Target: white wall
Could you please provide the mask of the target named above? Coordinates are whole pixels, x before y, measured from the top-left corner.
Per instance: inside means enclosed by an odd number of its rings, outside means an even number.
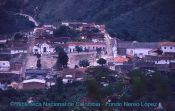
[[[163,53],[168,52],[175,52],[175,46],[161,46],[161,51],[162,49]]]
[[[10,69],[10,62],[8,61],[0,61],[0,71],[9,71]]]
[[[96,50],[96,48],[100,48],[101,47],[103,51],[103,46],[105,51],[106,50],[106,46],[104,45],[77,45],[81,47],[82,47],[83,51],[86,47],[87,50],[88,48],[90,52],[91,51]],[[70,49],[72,53],[74,49],[75,52],[76,50],[76,46],[72,45],[73,46],[68,46],[68,52],[70,52]]]
[[[36,54],[47,54],[54,53],[54,49],[56,48],[49,47],[51,46],[45,43],[41,44],[38,48],[38,46],[34,46],[33,49],[33,53]],[[46,48],[46,52],[44,52],[44,46]],[[35,52],[35,49],[38,50],[38,53]]]
[[[170,61],[168,60],[158,60],[160,61],[155,61],[155,64],[170,64]]]
[[[11,54],[15,54],[22,53],[27,53],[27,50],[11,50]]]
[[[39,47],[35,46],[33,48],[33,53],[36,54],[41,54],[41,51]],[[36,52],[36,50],[37,50],[37,51]]]
[[[149,52],[150,51],[153,49],[143,48],[136,48],[134,49],[127,49],[126,51],[127,55],[131,55],[134,56],[135,55],[141,58],[145,56],[146,55],[150,55]]]
[[[175,63],[175,60],[159,60],[154,62],[156,63],[154,64],[166,64]]]

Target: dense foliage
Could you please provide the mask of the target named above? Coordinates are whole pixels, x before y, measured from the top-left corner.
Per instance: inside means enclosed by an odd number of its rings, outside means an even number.
[[[18,32],[23,30],[27,30],[31,29],[35,27],[34,23],[30,21],[25,17],[14,13],[8,12],[5,11],[0,8],[0,34],[4,34]]]
[[[26,102],[32,97],[34,102],[41,102],[45,101],[52,102],[73,102],[82,101],[82,99],[86,97],[89,101],[94,102],[106,103],[109,98],[113,102],[120,102],[124,101],[133,102],[161,102],[166,111],[174,111],[173,107],[174,105],[174,100],[175,96],[173,95],[175,82],[174,83],[175,75],[172,73],[161,73],[155,72],[150,74],[150,73],[140,70],[135,70],[126,75],[118,75],[118,78],[112,75],[117,73],[114,72],[105,67],[100,66],[98,67],[93,67],[89,68],[86,72],[88,76],[83,82],[75,82],[67,84],[63,84],[62,78],[58,78],[55,85],[48,89],[28,91],[9,89],[4,91],[0,89],[0,111],[27,111],[31,110],[36,111],[44,110],[51,111],[67,111],[71,110],[78,111],[97,111],[97,109],[101,111],[110,111],[114,108],[108,107],[76,107],[78,106],[72,107],[13,107],[9,107],[9,103],[16,101]],[[146,111],[150,110],[152,111],[156,111],[154,107],[115,107],[120,111]],[[107,83],[109,85],[103,85]]]
[[[63,49],[59,47],[57,48],[56,49],[58,55],[56,65],[57,69],[58,68],[62,67],[60,68],[64,67],[67,67],[68,61],[69,59],[67,53],[63,50],[65,49]]]
[[[54,32],[54,36],[57,37],[70,37],[74,38],[75,37],[79,37],[79,33],[76,31],[66,26],[61,26],[56,30]]]
[[[20,0],[16,1],[12,0],[2,0],[7,2],[3,7],[5,10],[19,12],[20,9],[25,13],[31,15],[36,19],[42,23],[46,23],[46,24],[50,23],[57,24],[60,20],[65,21],[83,21],[94,22],[107,25],[107,29],[113,37],[114,36],[126,40],[150,41],[154,41],[167,40],[175,41],[175,14],[174,16],[175,11],[174,6],[175,8],[175,1],[173,0],[115,0],[80,0],[82,1],[76,0]]]
[[[79,66],[82,67],[86,67],[90,65],[90,62],[87,60],[80,60],[79,62]]]
[[[97,59],[97,63],[103,66],[105,64],[106,64],[107,61],[105,59],[101,58],[98,60]]]

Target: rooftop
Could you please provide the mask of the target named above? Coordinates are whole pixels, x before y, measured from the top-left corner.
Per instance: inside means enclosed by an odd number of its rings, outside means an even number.
[[[73,46],[84,45],[105,45],[105,43],[101,43],[97,42],[98,43],[92,42],[69,42],[65,43],[69,46]]]
[[[152,49],[160,47],[158,46],[160,45],[156,42],[118,42],[117,46],[118,45],[117,47],[122,48],[151,48]]]
[[[128,62],[129,59],[128,58],[120,57],[116,57],[112,59],[115,61],[113,62],[123,63],[124,62]]]
[[[30,80],[25,80],[21,83],[29,83],[34,82],[41,83],[45,84],[47,82],[43,79],[28,79]]]
[[[160,42],[160,45],[163,46],[175,46],[175,42]]]
[[[27,69],[26,72],[26,74],[46,74],[47,72],[47,70],[45,69]]]

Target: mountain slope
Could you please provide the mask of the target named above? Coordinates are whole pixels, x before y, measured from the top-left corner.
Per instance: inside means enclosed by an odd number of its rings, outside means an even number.
[[[108,30],[112,36],[115,36],[125,40],[151,41],[170,40],[175,42],[175,26],[175,0],[18,0],[24,2],[22,3],[19,2],[15,8],[17,8],[16,11],[21,11],[34,17],[41,23],[51,24],[57,24],[58,20],[67,21],[75,21],[96,22],[102,24],[106,24]],[[6,4],[4,8],[11,11],[15,9],[7,4]],[[5,0],[8,1],[14,1],[12,0]]]
[[[0,34],[11,33],[18,32],[22,30],[27,30],[35,27],[35,24],[32,22],[26,17],[21,15],[9,12],[8,12],[1,10],[0,11]]]
[[[127,38],[130,40],[134,40],[134,39],[142,41],[146,40],[147,41],[155,41],[168,40],[175,41],[175,17],[174,12],[175,14],[175,7],[174,9],[175,3],[175,1],[171,0],[158,0],[148,4],[143,7],[140,7],[134,10],[121,15],[115,18],[108,23],[108,25],[110,29],[114,29],[115,31],[114,33],[120,37]]]

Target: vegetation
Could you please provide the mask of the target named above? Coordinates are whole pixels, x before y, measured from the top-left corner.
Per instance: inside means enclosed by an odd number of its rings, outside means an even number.
[[[23,34],[22,34],[18,32],[19,33],[15,33],[14,38],[15,41],[18,41],[22,39],[23,38]]]
[[[83,51],[82,47],[78,46],[75,47],[75,48],[78,53],[82,52]]]
[[[56,64],[57,68],[62,67],[60,68],[67,67],[68,61],[69,59],[67,53],[63,50],[65,49],[62,49],[58,51],[57,49],[57,51],[58,55]]]
[[[106,27],[112,36],[117,37],[121,39],[127,40],[148,41],[152,41],[169,40],[174,41],[175,36],[174,33],[175,32],[174,25],[175,25],[174,16],[175,11],[174,8],[175,0],[132,0],[128,1],[118,0],[109,0],[111,1],[103,0],[95,0],[81,1],[77,2],[76,0],[69,1],[69,0],[60,1],[62,0],[54,0],[54,2],[42,0],[31,0],[26,3],[20,3],[20,6],[14,4],[14,5],[3,7],[7,10],[19,11],[19,9],[23,9],[24,12],[33,16],[36,16],[36,20],[37,19],[43,23],[57,23],[59,19],[66,21],[83,21],[94,22],[107,25]],[[6,0],[11,1],[13,0]],[[35,8],[38,7],[38,9]]]
[[[58,20],[69,21],[81,21],[94,22],[102,24],[105,24],[108,31],[113,37],[117,37],[121,39],[127,40],[148,41],[158,41],[162,40],[166,41],[168,40],[175,41],[175,27],[174,29],[175,23],[174,14],[175,12],[174,7],[175,1],[173,0],[132,0],[128,1],[118,0],[109,0],[111,1],[103,0],[95,0],[81,1],[77,2],[76,0],[55,0],[51,1],[41,0],[18,0],[18,2],[13,0],[2,0],[7,2],[0,6],[9,11],[20,12],[21,9],[25,13],[31,15],[35,18],[42,23],[54,23],[52,24],[58,23]],[[19,29],[17,23],[15,26],[12,23],[16,17],[10,17],[7,15],[0,14],[1,21],[0,26],[3,26],[0,31],[5,32],[7,28],[9,33],[10,32],[16,28]],[[13,26],[15,27],[14,29],[10,28]]]
[[[86,67],[90,65],[89,61],[87,60],[80,60],[79,62],[79,66],[82,67]]]
[[[98,61],[97,59],[97,63],[103,66],[105,63],[106,65],[106,60],[102,58],[101,57]]]
[[[61,52],[65,52],[64,51],[63,47],[59,46],[58,45],[55,49],[55,50],[57,53]]]
[[[56,30],[54,32],[54,36],[57,37],[70,37],[74,38],[75,37],[79,37],[79,33],[76,31],[66,26],[61,26]]]
[[[41,68],[41,60],[39,58],[37,61],[36,67],[37,65],[37,68]]]
[[[19,90],[15,90],[10,88],[7,90],[0,90],[0,101],[1,99],[0,106],[1,104],[0,111],[11,111],[13,108],[13,111],[26,111],[31,110],[38,111],[43,110],[42,107],[9,107],[8,104],[12,101],[26,101],[32,97],[35,102],[40,102],[44,101],[53,102],[73,102],[82,101],[82,99],[86,97],[89,101],[94,102],[99,102],[102,104],[109,100],[114,103],[115,102],[120,102],[124,101],[133,102],[143,102],[147,101],[152,102],[161,102],[165,110],[174,111],[173,107],[174,105],[167,101],[174,100],[175,96],[173,94],[175,81],[174,83],[174,77],[175,77],[173,73],[167,73],[169,74],[156,72],[154,73],[148,74],[144,71],[140,70],[135,70],[125,75],[121,75],[117,74],[119,77],[115,77],[116,72],[114,72],[105,67],[97,66],[99,67],[92,67],[88,68],[87,72],[87,77],[84,82],[73,81],[73,83],[63,84],[62,78],[57,78],[55,85],[48,89],[28,91]],[[110,107],[86,107],[74,106],[72,107],[50,107],[46,110],[51,111],[73,110],[88,111],[96,111],[98,110],[103,111],[114,110]],[[155,111],[155,107],[142,107],[141,109],[138,107],[130,107],[129,109],[126,107],[118,107],[117,106],[118,110],[131,111],[149,111],[147,110]],[[104,83],[109,85],[105,86],[104,87]]]
[[[25,30],[27,30],[31,29],[35,27],[34,23],[30,21],[25,17],[17,14],[8,12],[3,10],[3,8],[2,10],[0,5],[0,20],[1,18],[0,23],[0,34],[8,34],[18,32]]]

